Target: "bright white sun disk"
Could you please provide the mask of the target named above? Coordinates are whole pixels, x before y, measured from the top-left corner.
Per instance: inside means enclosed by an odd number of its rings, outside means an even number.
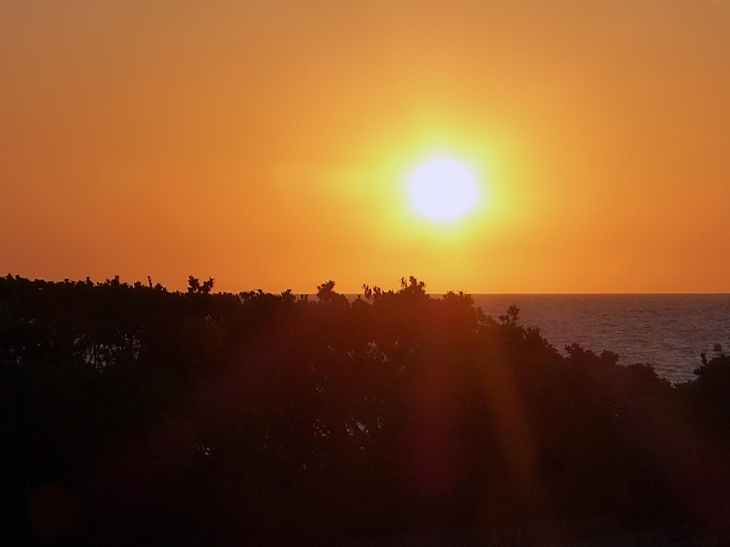
[[[413,206],[421,213],[431,219],[444,222],[456,220],[465,214],[476,205],[479,195],[479,191],[473,175],[463,163],[450,158],[436,158],[423,163],[410,173],[407,180],[410,200]]]

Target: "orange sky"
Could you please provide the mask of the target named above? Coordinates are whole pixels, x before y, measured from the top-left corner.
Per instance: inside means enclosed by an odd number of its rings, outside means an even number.
[[[730,292],[730,2],[709,0],[405,1],[210,0],[205,2],[113,0],[66,1],[0,0],[0,272],[52,279],[90,277],[97,282],[118,274],[125,281],[153,279],[172,289],[185,288],[188,274],[216,278],[216,289],[313,292],[317,284],[333,278],[341,291],[356,292],[363,283],[394,288],[401,276],[416,275],[434,292]],[[404,173],[434,153],[447,153],[475,165],[488,200],[477,211],[454,226],[442,227],[414,217],[404,194]]]

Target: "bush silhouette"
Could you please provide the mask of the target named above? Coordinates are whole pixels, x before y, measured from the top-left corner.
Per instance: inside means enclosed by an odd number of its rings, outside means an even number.
[[[202,282],[190,275],[187,293],[171,292],[158,284],[78,281],[51,282],[8,276],[0,279],[0,414],[3,539],[16,545],[53,541],[71,544],[339,544],[351,539],[436,530],[519,530],[535,540],[568,541],[594,528],[606,533],[684,526],[723,532],[729,520],[730,466],[723,456],[730,447],[730,368],[723,354],[700,366],[696,383],[672,386],[647,365],[618,366],[616,354],[570,346],[560,353],[534,328],[522,327],[515,306],[496,318],[485,316],[469,295],[459,292],[433,298],[417,278],[404,279],[396,292],[363,285],[363,294],[352,301],[336,292],[333,280],[317,286],[316,299],[264,292],[212,293],[213,279]]]

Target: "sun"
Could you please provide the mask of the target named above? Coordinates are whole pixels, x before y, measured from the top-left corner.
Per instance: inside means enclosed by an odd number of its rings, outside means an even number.
[[[437,157],[422,163],[409,173],[407,177],[407,187],[410,203],[419,213],[434,221],[445,223],[455,222],[463,217],[477,205],[480,195],[479,187],[473,174],[464,162],[450,157]]]

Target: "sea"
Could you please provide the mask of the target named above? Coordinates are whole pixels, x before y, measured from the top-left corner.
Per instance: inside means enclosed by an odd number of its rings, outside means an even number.
[[[475,305],[496,319],[512,305],[519,307],[519,324],[538,328],[545,339],[563,353],[566,346],[576,343],[597,353],[609,350],[619,355],[619,364],[627,365],[639,363],[652,365],[659,375],[674,383],[693,381],[696,377],[693,371],[702,365],[700,354],[704,352],[709,358],[724,351],[730,352],[730,294],[478,294],[474,294]]]

